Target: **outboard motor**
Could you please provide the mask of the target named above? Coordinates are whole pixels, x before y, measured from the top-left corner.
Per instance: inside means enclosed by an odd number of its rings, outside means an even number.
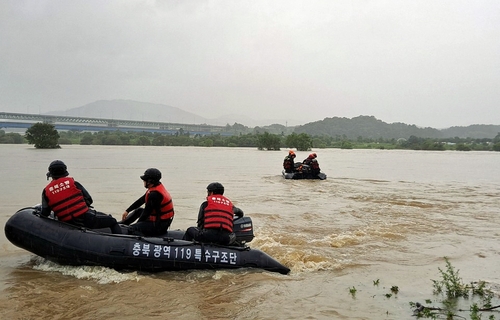
[[[246,243],[248,243],[252,241],[254,237],[253,228],[253,224],[251,218],[247,216],[244,216],[234,220],[233,225],[233,231],[236,236],[235,244],[243,246]]]

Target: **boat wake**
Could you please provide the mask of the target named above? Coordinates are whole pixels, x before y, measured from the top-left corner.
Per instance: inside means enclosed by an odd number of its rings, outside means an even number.
[[[136,272],[123,273],[110,268],[99,266],[71,266],[58,264],[34,255],[31,261],[33,264],[33,269],[46,272],[56,272],[66,276],[70,276],[79,279],[96,281],[97,283],[102,284],[119,283],[129,281],[134,281],[138,282],[143,277]]]

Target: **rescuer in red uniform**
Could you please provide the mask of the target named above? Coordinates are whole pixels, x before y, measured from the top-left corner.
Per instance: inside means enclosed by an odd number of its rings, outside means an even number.
[[[93,229],[105,228],[109,227],[113,233],[120,234],[122,230],[113,216],[94,210],[91,206],[93,202],[92,198],[86,189],[78,182],[68,175],[67,167],[62,160],[53,160],[48,167],[47,179],[52,178],[51,182],[42,190],[42,196],[41,215],[48,217],[52,210],[58,220],[75,225]]]
[[[197,227],[192,227],[188,228],[184,236],[184,240],[194,240],[200,242],[221,244],[224,245],[230,244],[235,240],[235,236],[233,232],[233,223],[234,215],[243,216],[243,211],[233,206],[232,202],[224,196],[224,188],[221,183],[215,182],[207,186],[207,195],[206,200],[201,204],[198,216]]]
[[[319,164],[316,158],[317,158],[317,154],[315,153],[311,153],[304,161],[303,159],[303,164],[309,165],[311,169],[311,173],[316,176],[320,173],[320,169]]]
[[[283,165],[283,167],[286,173],[293,173],[294,171],[294,167],[295,163],[294,160],[296,156],[296,155],[293,150],[290,150],[288,155],[284,158]]]

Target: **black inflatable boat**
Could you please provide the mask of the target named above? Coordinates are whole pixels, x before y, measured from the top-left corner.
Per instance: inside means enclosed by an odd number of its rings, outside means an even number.
[[[301,162],[297,162],[294,164],[294,168],[293,172],[286,173],[283,169],[282,174],[285,179],[296,179],[294,180],[303,179],[314,179],[325,180],[327,177],[326,173],[320,172],[317,175],[313,174],[309,165],[303,164]]]
[[[5,226],[5,235],[11,243],[30,252],[54,262],[65,265],[81,265],[102,266],[120,270],[133,270],[149,272],[172,271],[196,269],[218,269],[259,268],[267,271],[288,274],[291,270],[262,251],[250,248],[246,244],[254,238],[251,218],[246,216],[235,220],[234,225],[236,240],[233,245],[227,246],[199,243],[181,240],[184,232],[180,230],[174,230],[161,237],[143,237],[125,234],[121,235],[111,234],[109,230],[94,230],[78,227],[38,215],[36,207],[28,207],[18,211],[8,220]]]

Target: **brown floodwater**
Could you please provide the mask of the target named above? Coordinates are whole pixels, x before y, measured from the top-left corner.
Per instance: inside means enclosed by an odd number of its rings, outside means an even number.
[[[0,145],[1,199],[0,221],[3,225],[17,210],[40,202],[41,191],[47,182],[45,175],[49,163],[56,158],[65,161],[71,176],[84,185],[93,196],[95,208],[119,219],[122,212],[145,191],[139,177],[147,167],[156,167],[163,172],[163,182],[173,197],[176,212],[172,228],[183,229],[196,224],[198,207],[204,199],[206,185],[217,180],[225,186],[227,196],[253,220],[256,237],[249,245],[267,253],[291,269],[289,276],[252,269],[225,271],[189,271],[152,274],[132,272],[125,273],[101,267],[71,267],[54,264],[12,245],[2,232],[0,236],[0,318],[11,319],[346,319],[414,319],[410,303],[432,299],[438,305],[439,298],[433,295],[433,280],[440,280],[439,268],[444,269],[446,256],[465,282],[483,280],[493,287],[500,287],[499,263],[500,152],[431,152],[425,151],[316,149],[321,168],[329,177],[325,180],[286,180],[281,177],[282,161],[288,151],[261,151],[249,148],[230,148],[99,146],[65,146],[58,150],[38,150],[26,145]],[[309,152],[297,152],[297,161],[306,158]],[[398,287],[397,295],[390,290]]]

